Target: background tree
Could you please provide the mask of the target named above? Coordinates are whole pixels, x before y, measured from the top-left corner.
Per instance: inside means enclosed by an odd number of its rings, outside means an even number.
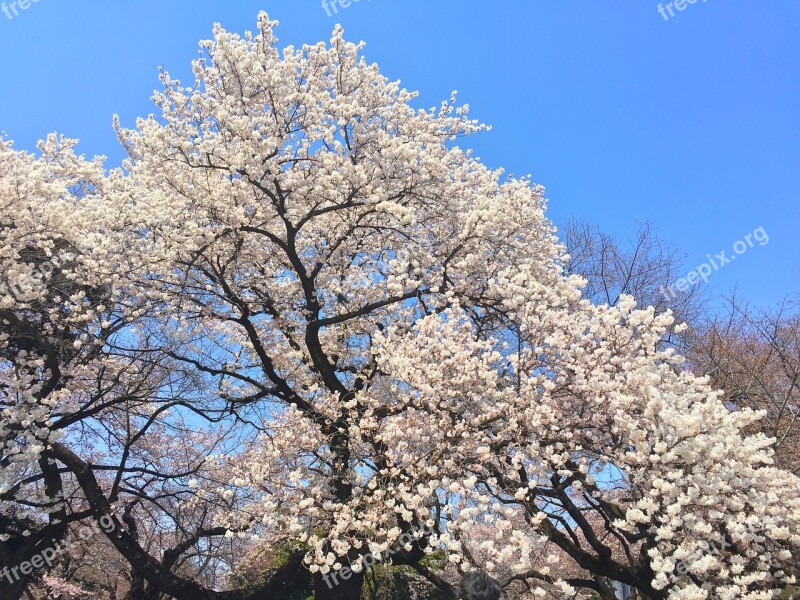
[[[724,390],[726,403],[734,410],[749,408],[764,412],[764,417],[756,426],[758,430],[775,439],[775,460],[778,465],[797,474],[800,470],[800,393],[800,318],[794,305],[787,302],[770,311],[758,310],[735,295],[730,296],[719,315],[709,319],[698,327],[692,340],[692,350],[689,355],[698,373],[708,376],[715,387]]]
[[[677,323],[696,324],[706,315],[708,291],[701,286],[693,286],[682,292],[674,288],[674,283],[685,274],[685,254],[658,236],[652,224],[648,223],[640,224],[633,238],[626,242],[602,231],[596,224],[572,218],[558,228],[559,237],[569,254],[565,269],[586,279],[586,285],[583,290],[584,296],[599,304],[616,305],[624,295],[635,297],[639,306],[653,306],[659,314],[671,309]],[[672,333],[668,341],[682,346],[682,338]]]

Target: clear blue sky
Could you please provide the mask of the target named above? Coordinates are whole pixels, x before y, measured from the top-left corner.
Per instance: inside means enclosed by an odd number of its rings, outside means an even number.
[[[551,218],[558,222],[576,214],[619,236],[631,236],[638,221],[653,221],[662,237],[687,251],[687,272],[724,248],[729,256],[734,242],[763,225],[770,243],[752,248],[712,276],[711,282],[719,293],[734,287],[762,306],[800,293],[800,38],[800,3],[795,0],[699,0],[665,21],[653,0],[577,1],[360,0],[330,18],[317,0],[192,0],[178,1],[40,0],[10,19],[0,11],[0,128],[23,149],[53,130],[81,140],[82,153],[107,155],[112,166],[123,156],[111,126],[112,114],[119,113],[125,126],[154,109],[148,97],[157,86],[158,66],[187,81],[199,40],[209,37],[213,21],[240,32],[254,28],[259,9],[280,20],[281,44],[326,41],[336,21],[343,23],[348,39],[367,41],[366,59],[380,64],[385,74],[420,92],[424,106],[433,106],[457,89],[476,117],[495,126],[493,131],[469,140],[486,163],[520,175],[529,173],[548,190]]]

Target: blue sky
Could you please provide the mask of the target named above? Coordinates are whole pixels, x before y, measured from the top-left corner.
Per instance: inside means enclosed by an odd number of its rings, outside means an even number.
[[[380,64],[384,74],[420,92],[424,106],[436,105],[456,88],[476,118],[493,125],[492,131],[468,140],[487,164],[521,175],[529,173],[548,189],[549,216],[558,223],[573,215],[596,222],[606,231],[628,238],[641,220],[654,222],[661,237],[687,252],[686,272],[733,245],[760,226],[768,233],[769,243],[755,246],[712,275],[710,282],[719,294],[734,287],[758,305],[767,305],[800,292],[800,41],[800,4],[795,0],[699,0],[665,20],[652,0],[579,1],[575,0],[502,1],[361,0],[329,17],[318,0],[208,0],[111,2],[107,0],[39,0],[9,17],[0,11],[0,129],[21,148],[30,149],[51,130],[81,139],[80,150],[88,155],[105,154],[113,166],[123,157],[110,123],[115,112],[126,126],[155,109],[148,98],[157,85],[158,66],[187,81],[199,39],[208,39],[213,21],[240,32],[254,28],[259,9],[282,21],[278,31],[282,45],[327,40],[336,21],[343,23],[348,39],[367,41],[366,59]]]

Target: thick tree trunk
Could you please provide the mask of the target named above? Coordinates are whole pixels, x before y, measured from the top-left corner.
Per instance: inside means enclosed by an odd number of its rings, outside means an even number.
[[[0,583],[0,597],[4,600],[17,600],[21,599],[26,590],[27,587],[30,580],[30,576],[24,576],[21,580],[10,583],[5,577]]]
[[[341,572],[332,572],[324,576],[318,573],[314,577],[314,582],[315,600],[361,600],[364,575],[363,569],[360,573],[355,573],[351,571],[345,572],[350,576],[346,579],[344,579]]]

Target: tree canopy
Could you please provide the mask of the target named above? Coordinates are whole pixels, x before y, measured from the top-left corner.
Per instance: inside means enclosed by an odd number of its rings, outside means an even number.
[[[262,12],[256,33],[239,36],[217,26],[194,66],[194,81],[189,87],[162,72],[163,89],[153,97],[160,113],[116,129],[130,157],[114,171],[74,154],[74,142],[51,135],[34,156],[0,143],[0,258],[4,288],[0,300],[0,559],[10,567],[39,555],[81,522],[110,518],[104,540],[128,566],[132,598],[280,599],[313,586],[316,599],[361,598],[365,568],[384,561],[414,569],[450,598],[455,592],[442,573],[484,567],[519,597],[614,597],[610,581],[624,582],[652,600],[764,599],[795,581],[800,547],[800,479],[773,464],[772,439],[752,427],[762,416],[744,405],[732,411],[706,377],[694,376],[664,339],[680,329],[672,316],[623,294],[612,304],[595,302],[582,291],[587,280],[568,271],[569,257],[547,218],[543,187],[486,167],[460,144],[465,136],[485,130],[454,97],[431,109],[419,109],[416,95],[384,77],[337,28],[328,43],[279,49],[272,21]],[[235,571],[264,552],[265,577],[243,584]],[[37,574],[32,572],[8,587],[18,597]]]

